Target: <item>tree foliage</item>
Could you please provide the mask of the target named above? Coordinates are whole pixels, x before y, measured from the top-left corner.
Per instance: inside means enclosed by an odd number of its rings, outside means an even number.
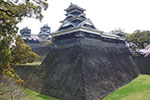
[[[21,37],[22,36],[17,36],[16,40],[15,45],[14,44],[11,48],[11,55],[12,57],[11,64],[17,64],[30,63],[36,60],[38,60],[39,56],[38,58],[38,55],[33,52],[32,51],[32,50],[29,46],[24,44],[24,42]]]
[[[9,65],[12,60],[11,53],[12,53],[10,49],[11,46],[14,41],[15,38],[18,30],[17,24],[22,21],[24,17],[30,17],[35,18],[41,20],[43,18],[42,14],[42,10],[46,10],[48,6],[48,4],[44,1],[46,0],[0,0],[0,74],[6,69],[10,67],[10,65]],[[28,49],[30,51],[28,47],[26,46],[25,45],[26,49]]]
[[[127,41],[132,43],[136,45],[134,48],[138,48],[139,49],[143,48],[148,44],[150,44],[150,31],[146,30],[145,31],[137,30],[135,31],[131,34],[129,36],[129,34],[125,37],[127,37]]]

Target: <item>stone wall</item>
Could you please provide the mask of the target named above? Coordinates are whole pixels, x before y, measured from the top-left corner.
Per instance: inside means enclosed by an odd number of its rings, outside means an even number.
[[[124,43],[116,43],[104,42],[100,40],[91,39],[87,38],[71,38],[73,39],[59,41],[54,43],[52,47],[49,49],[49,53],[41,66],[41,71],[45,73],[40,84],[41,88],[40,92],[43,94],[59,98],[62,100],[100,100],[112,92],[125,84],[126,84],[136,77],[138,74],[138,69],[133,63],[130,52],[127,48]],[[39,72],[36,76],[40,76]]]
[[[32,51],[39,55],[39,60],[40,62],[43,61],[49,52],[49,50],[50,46],[41,46],[43,47],[32,48]]]
[[[135,63],[139,69],[140,73],[142,74],[146,74],[150,75],[150,57],[138,56],[133,56],[133,59]]]
[[[44,77],[45,76],[46,72],[41,70],[41,67],[35,66],[18,66],[20,67],[15,67],[16,72],[20,75],[20,77],[24,79],[25,81],[25,87],[27,87],[33,90],[40,92],[49,91],[46,89],[47,90],[43,89],[46,88],[46,84],[45,85],[45,87],[43,83],[41,84],[43,85],[39,85],[39,82],[40,84],[42,80],[43,81],[39,76],[36,76],[37,74],[41,76],[40,77]],[[112,70],[111,71],[109,67],[106,67],[107,70],[100,70],[102,71],[100,77],[99,77],[101,81],[106,82],[104,87],[106,91],[103,90],[102,92],[104,92],[108,91],[108,88],[111,85],[108,85],[109,83],[116,85],[114,84],[118,82],[118,87],[116,86],[112,87],[116,89],[119,87],[120,87],[120,82],[118,81],[116,80],[124,80],[121,77],[115,78],[116,76],[114,75],[115,71],[117,73],[116,69]],[[135,56],[134,55],[133,60],[139,69],[140,73],[143,74],[150,74],[150,58],[146,58],[142,56]],[[99,60],[95,60],[92,58],[94,60],[88,61],[87,61],[88,59],[87,57],[85,61],[88,62],[83,65],[91,65],[88,63],[97,63],[97,65],[98,65],[99,62],[100,64]],[[112,67],[112,65],[109,65],[109,62],[107,62],[108,61],[104,59],[106,58],[101,58],[102,62],[106,62],[104,63],[102,64],[107,64],[105,66],[108,64],[110,67]],[[51,58],[53,56],[57,54],[55,53],[54,55],[54,50],[52,51],[52,48],[48,48],[53,52],[51,52],[49,55],[50,56],[51,54]],[[76,58],[75,54],[76,56],[77,51],[73,53],[72,52],[72,56],[74,59]],[[91,69],[88,71],[99,72],[97,69],[97,71],[93,70],[95,67],[99,67],[98,66],[94,66],[93,69]],[[109,90],[110,92],[105,94],[103,93],[104,97],[105,96],[110,93],[112,92],[111,88],[109,88],[111,90]],[[77,65],[77,61],[78,60],[80,60],[79,57],[76,60],[76,64],[73,65]],[[53,77],[55,79],[57,79],[53,76],[46,75],[48,77]],[[62,87],[65,87],[65,83],[62,83]],[[115,65],[120,63],[119,62],[115,63],[114,61],[114,63]],[[89,91],[88,87],[89,88],[92,88],[87,86],[87,91]],[[54,69],[50,67],[49,70],[53,70]],[[95,81],[93,75],[92,77],[93,81]],[[49,79],[47,78],[47,81],[50,81],[51,79],[51,78]],[[69,51],[70,51],[71,49],[70,47],[70,50],[66,49],[63,49]],[[99,88],[95,85],[94,84],[95,88]],[[71,69],[70,70],[74,67],[73,66],[69,68]],[[109,77],[109,72],[112,75],[110,76]],[[76,84],[75,81],[72,85]],[[51,95],[49,92],[47,95]],[[124,62],[123,59],[120,61]],[[63,67],[60,71],[65,68]],[[46,65],[49,64],[48,61]],[[48,73],[50,71],[47,71],[47,75]],[[82,78],[78,80],[83,80]],[[48,88],[49,88],[49,84],[47,87]],[[51,59],[50,61],[51,63],[52,58]],[[64,73],[64,75],[66,74],[68,73]],[[45,83],[46,79],[45,81],[44,79],[44,83]],[[93,55],[97,54],[95,53],[96,54],[91,54]],[[79,68],[82,66],[80,65],[77,66],[81,66]],[[114,81],[115,81],[117,82],[114,83]],[[94,83],[90,84],[93,85]],[[56,59],[55,56],[54,59]],[[118,59],[117,59],[118,61],[120,60]],[[53,59],[52,63],[54,61]],[[108,71],[108,73],[105,72]],[[78,77],[77,74],[76,77]],[[75,98],[74,95],[73,98]],[[50,58],[46,58],[49,59],[50,59]],[[86,44],[88,44],[87,42]],[[65,46],[63,47],[65,48]],[[53,50],[54,48],[53,46]],[[77,48],[75,49],[77,50]],[[58,52],[57,50],[56,52]],[[65,51],[61,51],[63,52]],[[89,52],[88,50],[87,52]],[[91,55],[90,53],[89,55]],[[62,59],[61,57],[60,59]],[[66,60],[65,58],[64,60]],[[75,60],[73,61],[75,62]],[[80,63],[81,65],[81,61]],[[75,72],[74,74],[76,74]],[[89,80],[91,80],[90,78]],[[38,79],[39,81],[37,81]],[[59,81],[58,83],[60,83]],[[108,86],[107,88],[107,84]],[[93,91],[92,89],[91,91]],[[72,49],[73,50],[73,47]],[[79,64],[79,61],[78,63]],[[68,70],[69,72],[69,69]],[[42,72],[42,75],[41,73]]]
[[[23,79],[25,79],[25,87],[26,87],[39,92],[43,94],[59,98],[62,100],[101,100],[106,96],[120,87],[126,84],[136,77],[139,73],[138,68],[134,65],[133,60],[130,53],[128,49],[125,45],[124,43],[114,43],[106,42],[96,39],[98,40],[87,38],[71,38],[73,39],[68,39],[56,42],[47,49],[42,48],[44,49],[43,50],[49,51],[49,52],[46,58],[43,62],[41,66],[35,67],[35,69],[28,71],[24,71],[24,73],[29,73],[25,75],[22,75]],[[41,51],[37,49],[37,50],[40,54]],[[19,70],[17,69],[20,73],[20,67]],[[23,70],[27,70],[25,69],[23,68]],[[24,77],[27,76],[27,78]]]

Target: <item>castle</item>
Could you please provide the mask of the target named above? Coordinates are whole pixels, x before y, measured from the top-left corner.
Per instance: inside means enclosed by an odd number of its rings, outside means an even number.
[[[62,40],[74,38],[88,38],[99,39],[103,41],[111,42],[115,42],[117,43],[121,42],[125,42],[125,39],[124,39],[121,31],[119,30],[117,30],[111,33],[107,33],[103,31],[101,31],[97,29],[89,18],[86,18],[86,16],[84,12],[86,10],[76,5],[71,3],[69,7],[66,9],[64,10],[68,13],[64,14],[66,15],[66,18],[62,21],[61,22],[62,24],[56,32],[52,32],[51,34],[50,27],[46,24],[42,27],[41,28],[39,34],[31,34],[31,29],[30,29],[27,27],[26,27],[21,30],[20,29],[20,33],[25,43],[25,44],[29,45],[33,48],[35,47],[39,47],[43,45],[47,42],[52,38],[52,42],[56,42],[60,40]],[[41,42],[42,44],[42,45],[40,44]]]
[[[46,24],[44,26],[40,28],[40,32],[37,34],[31,34],[31,29],[30,29],[27,27],[24,28],[20,30],[20,35],[21,33],[22,38],[24,41],[24,43],[28,45],[32,48],[36,48],[40,47],[45,46],[45,43],[49,41],[50,41],[51,37],[50,33],[51,33],[50,27]]]
[[[51,33],[52,37],[52,44],[47,51],[49,52],[44,60],[40,66],[40,71],[37,71],[36,75],[32,77],[33,83],[29,83],[31,87],[30,88],[34,89],[43,94],[51,96],[63,100],[102,100],[106,96],[118,88],[129,82],[133,79],[138,76],[138,71],[132,60],[130,51],[128,49],[125,44],[125,40],[122,36],[121,31],[115,31],[111,33],[108,33],[98,30],[94,25],[90,19],[86,18],[84,11],[86,10],[76,5],[71,3],[69,7],[65,9],[66,13],[66,17],[62,22],[61,20],[62,25],[58,29],[56,32]],[[34,84],[37,84],[36,87]]]

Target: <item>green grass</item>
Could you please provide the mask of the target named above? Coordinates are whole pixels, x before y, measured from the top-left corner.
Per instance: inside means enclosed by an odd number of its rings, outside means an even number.
[[[30,100],[60,100],[55,98],[54,98],[44,95],[41,94],[31,90],[25,88],[24,90],[25,94],[25,97],[29,98],[27,99]]]
[[[31,63],[21,64],[17,64],[17,66],[38,66],[43,62],[35,62]]]
[[[24,65],[39,65],[43,62],[34,62],[32,63],[28,63]]]
[[[128,84],[122,87],[111,94],[104,98],[104,100],[150,100],[150,75],[139,75],[139,76]]]

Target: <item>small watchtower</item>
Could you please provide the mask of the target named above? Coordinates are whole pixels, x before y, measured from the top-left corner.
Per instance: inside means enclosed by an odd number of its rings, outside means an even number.
[[[30,38],[31,36],[31,29],[30,29],[27,27],[24,28],[20,30],[20,35],[21,33],[22,38]]]
[[[49,40],[48,39],[50,35],[50,29],[51,29],[46,23],[43,27],[42,26],[38,35],[39,39],[45,40]]]

